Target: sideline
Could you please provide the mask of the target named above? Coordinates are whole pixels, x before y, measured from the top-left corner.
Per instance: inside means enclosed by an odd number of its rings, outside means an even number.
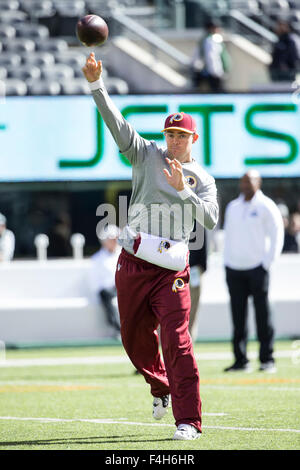
[[[91,365],[114,364],[131,363],[128,357],[124,355],[120,356],[98,356],[76,357],[53,357],[22,359],[0,359],[0,367],[20,367],[43,366],[76,365]],[[207,353],[195,353],[196,360],[232,360],[233,356],[231,352],[211,352]],[[296,353],[292,349],[290,350],[285,350],[274,352],[274,358],[291,358]],[[250,351],[248,355],[250,359],[258,359],[258,353],[254,351]]]

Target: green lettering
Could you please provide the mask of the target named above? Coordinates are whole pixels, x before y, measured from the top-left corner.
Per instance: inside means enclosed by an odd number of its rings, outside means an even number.
[[[250,107],[246,113],[245,118],[245,125],[248,132],[255,137],[265,138],[285,142],[289,147],[289,152],[286,156],[276,157],[269,156],[251,157],[246,157],[244,161],[246,165],[278,164],[288,164],[296,159],[298,151],[298,144],[294,137],[284,133],[261,128],[254,124],[254,118],[257,113],[278,112],[293,112],[297,111],[297,106],[294,104],[258,104]]]
[[[122,111],[122,115],[126,120],[129,116],[134,114],[153,113],[168,113],[168,105],[132,105],[125,107]],[[164,139],[164,136],[162,132],[140,132],[140,136],[148,140],[154,140],[159,141]],[[123,154],[119,153],[120,158],[122,162],[127,166],[131,166],[131,165],[127,158]]]
[[[234,106],[225,104],[223,105],[220,104],[216,105],[209,104],[207,105],[184,105],[180,106],[179,111],[190,113],[197,113],[201,115],[203,119],[203,147],[204,163],[206,166],[210,166],[212,162],[211,153],[211,143],[212,139],[211,134],[211,115],[214,113],[230,113],[234,111]]]
[[[95,155],[91,158],[87,160],[59,160],[58,164],[60,168],[79,168],[92,167],[97,165],[100,161],[103,155],[103,121],[96,107],[96,151]]]

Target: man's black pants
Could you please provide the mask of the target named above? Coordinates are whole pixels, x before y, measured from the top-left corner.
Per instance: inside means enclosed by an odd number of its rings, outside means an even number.
[[[116,288],[114,287],[110,289],[104,289],[99,292],[99,295],[102,301],[102,302],[108,323],[118,332],[120,332],[120,325],[119,312],[116,306],[115,305],[117,302],[117,297]]]
[[[273,361],[273,352],[274,330],[271,321],[271,313],[268,299],[269,273],[261,265],[255,268],[247,270],[236,270],[226,267],[226,279],[230,295],[233,326],[233,349],[236,362],[242,365],[248,362],[246,350],[248,333],[247,325],[248,303],[248,297],[252,296],[254,301],[256,324],[257,337],[260,344],[259,356],[260,362],[266,362]]]

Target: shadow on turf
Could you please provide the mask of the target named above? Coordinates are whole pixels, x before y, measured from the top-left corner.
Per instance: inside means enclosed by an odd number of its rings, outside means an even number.
[[[125,439],[124,436],[98,436],[79,438],[53,439],[22,441],[0,442],[0,447],[19,446],[44,446],[58,444],[56,445],[77,444],[83,445],[86,444],[100,444],[123,443],[130,443],[153,442],[159,442],[174,441],[170,438],[160,439],[127,439],[137,437],[134,435],[128,435]]]

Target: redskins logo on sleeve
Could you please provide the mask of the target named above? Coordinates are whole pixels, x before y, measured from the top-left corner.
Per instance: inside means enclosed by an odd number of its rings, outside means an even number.
[[[173,283],[172,290],[172,291],[176,293],[179,289],[183,289],[185,285],[184,281],[180,278],[176,278]]]
[[[186,177],[185,175],[185,180],[188,186],[192,188],[195,188],[197,184],[197,181],[195,177],[191,175],[187,175]]]

